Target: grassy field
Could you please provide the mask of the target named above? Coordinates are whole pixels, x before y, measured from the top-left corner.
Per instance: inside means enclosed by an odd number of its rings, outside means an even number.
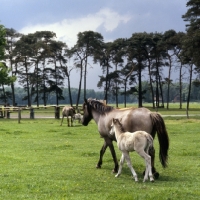
[[[66,127],[66,122],[60,127],[60,120],[52,119],[23,119],[20,124],[14,119],[0,119],[0,176],[1,180],[0,189],[0,199],[6,200],[41,199],[41,200],[48,199],[96,199],[100,200],[111,199],[123,200],[132,199],[163,199],[199,199],[200,193],[200,118],[192,119],[186,119],[165,117],[165,120],[170,139],[169,162],[168,168],[163,169],[158,158],[158,141],[156,137],[154,144],[156,149],[156,166],[157,170],[160,174],[160,178],[153,183],[148,182],[142,183],[143,178],[142,173],[144,169],[144,161],[135,153],[131,154],[133,165],[139,177],[139,182],[135,183],[126,164],[125,164],[120,177],[116,179],[112,173],[113,163],[109,150],[105,153],[102,169],[96,169],[95,167],[99,157],[99,151],[104,141],[99,136],[96,125],[93,120],[86,128],[77,123],[75,127]],[[114,143],[118,158],[119,159],[121,154]]]

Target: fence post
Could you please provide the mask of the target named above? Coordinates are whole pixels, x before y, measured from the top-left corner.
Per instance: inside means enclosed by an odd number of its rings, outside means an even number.
[[[34,108],[30,108],[30,119],[34,119]]]
[[[60,119],[60,107],[59,106],[55,106],[55,119]]]
[[[21,115],[21,110],[22,109],[18,108],[18,123],[20,123]]]
[[[10,110],[8,110],[7,109],[6,114],[7,119],[10,119]]]

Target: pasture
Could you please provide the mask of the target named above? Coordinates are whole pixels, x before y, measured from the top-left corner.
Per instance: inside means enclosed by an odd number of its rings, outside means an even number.
[[[170,140],[169,159],[169,163],[167,168],[163,169],[159,161],[158,154],[158,141],[155,137],[154,144],[156,151],[156,169],[160,174],[160,178],[153,183],[148,181],[143,183],[143,177],[142,173],[144,169],[144,160],[134,152],[130,154],[134,168],[138,174],[139,182],[135,182],[128,167],[125,162],[120,178],[116,178],[112,172],[113,164],[109,149],[106,151],[103,162],[102,169],[96,169],[95,167],[99,157],[99,152],[103,142],[99,135],[94,121],[85,127],[77,123],[75,127],[67,127],[66,122],[60,127],[60,120],[54,119],[23,119],[19,125],[16,119],[0,119],[0,177],[1,181],[0,186],[0,199],[8,200],[27,199],[53,199],[99,199],[97,200],[114,199],[124,200],[133,199],[159,199],[199,199],[200,193],[200,117],[188,119],[177,117],[164,117]],[[117,148],[116,143],[114,143],[118,159],[120,159],[121,153]]]

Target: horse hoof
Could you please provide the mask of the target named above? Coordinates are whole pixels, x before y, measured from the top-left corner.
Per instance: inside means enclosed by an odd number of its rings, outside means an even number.
[[[112,173],[117,173],[119,171],[115,169],[114,170],[113,168]]]
[[[96,166],[97,169],[101,169],[101,166],[97,165]]]
[[[159,173],[157,172],[156,171],[153,175],[155,179],[158,179],[159,177]]]

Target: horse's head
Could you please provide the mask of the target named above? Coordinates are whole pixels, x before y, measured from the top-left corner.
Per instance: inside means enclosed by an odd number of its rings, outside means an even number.
[[[109,133],[111,134],[109,135],[114,135],[116,130],[116,128],[120,130],[122,132],[124,132],[124,130],[121,123],[122,122],[122,118],[118,119],[117,118],[113,118],[112,121],[111,128]]]
[[[90,122],[93,117],[91,112],[91,108],[87,99],[86,98],[83,104],[83,112],[82,125],[87,126],[89,122]]]
[[[115,133],[114,125],[115,119],[113,117],[111,127],[110,132],[109,130],[110,135],[114,135]]]

